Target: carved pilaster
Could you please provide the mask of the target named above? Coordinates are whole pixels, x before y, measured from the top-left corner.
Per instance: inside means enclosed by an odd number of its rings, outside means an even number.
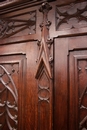
[[[54,40],[50,39],[49,32],[49,28],[51,24],[51,23],[48,19],[48,13],[52,8],[47,2],[45,3],[43,3],[39,10],[42,14],[43,12],[43,20],[41,24],[40,23],[41,31],[41,41],[38,41],[39,51],[38,57],[37,60],[37,66],[36,77],[38,84],[38,130],[52,130],[52,76],[53,78],[52,73],[52,66],[53,56],[51,54],[52,50],[51,46],[53,42],[53,41]]]

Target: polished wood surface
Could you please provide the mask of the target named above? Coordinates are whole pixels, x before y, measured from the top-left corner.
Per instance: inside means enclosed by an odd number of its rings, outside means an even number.
[[[13,4],[7,5],[0,7],[0,70],[0,130],[12,130],[10,129],[18,130],[87,130],[87,102],[86,104],[87,96],[87,35],[87,1],[63,0],[64,1],[54,0],[56,1],[49,0],[48,2],[38,1],[39,0],[30,2],[26,0],[25,3],[17,1],[18,5],[14,2]]]

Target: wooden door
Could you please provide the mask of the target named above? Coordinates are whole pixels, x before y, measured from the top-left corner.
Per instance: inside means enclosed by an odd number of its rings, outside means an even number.
[[[73,44],[69,45],[69,51],[70,49],[69,56],[69,85],[70,85],[69,90],[70,94],[69,109],[70,114],[69,117],[70,127],[68,127],[72,130],[74,129],[78,130],[76,129],[82,130],[87,129],[87,44],[86,46],[87,37],[85,36],[80,36],[82,37],[71,38],[70,44],[73,41],[75,45],[74,49],[72,46],[72,45]]]
[[[61,129],[65,128],[65,130],[86,130],[87,128],[87,37],[85,36],[74,36],[76,37],[60,38],[55,40],[55,81],[55,107],[54,114],[55,118],[53,119],[55,120],[54,124],[55,129],[61,130]],[[60,58],[57,58],[58,57]]]
[[[36,64],[35,60],[37,55],[36,54],[37,52],[36,47],[37,45],[33,41],[31,45],[31,43],[25,43],[9,45],[1,46],[0,49],[0,129],[5,130],[9,130],[13,129],[16,130],[32,129],[36,129],[37,115],[36,117],[37,105],[37,96],[36,98],[37,92],[37,86],[35,78],[35,72]],[[29,49],[30,47],[30,51]]]

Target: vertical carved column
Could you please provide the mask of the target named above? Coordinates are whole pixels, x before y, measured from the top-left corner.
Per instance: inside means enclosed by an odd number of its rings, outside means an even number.
[[[49,28],[51,24],[50,20],[49,22],[48,19],[48,13],[52,8],[47,2],[45,3],[43,3],[39,10],[39,11],[43,13],[43,21],[40,26],[41,28],[41,41],[38,41],[39,51],[38,60],[37,58],[37,63],[38,67],[37,68],[36,76],[38,83],[38,130],[52,130],[52,63],[53,59],[51,53],[52,52],[52,48],[51,46],[53,42],[53,40],[49,38]]]

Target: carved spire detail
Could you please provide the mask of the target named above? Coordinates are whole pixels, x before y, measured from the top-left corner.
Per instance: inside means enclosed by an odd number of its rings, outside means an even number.
[[[39,48],[40,48],[38,57],[37,61],[38,65],[36,74],[36,78],[38,78],[39,74],[40,71],[41,73],[41,69],[43,68],[43,65],[45,67],[50,78],[52,78],[51,67],[51,65],[50,64],[53,59],[50,53],[51,45],[53,41],[54,40],[50,39],[49,34],[49,28],[51,24],[50,20],[49,22],[48,19],[48,12],[53,8],[46,2],[44,3],[43,3],[39,10],[39,11],[43,13],[43,21],[40,25],[41,29],[41,41],[38,41]]]

